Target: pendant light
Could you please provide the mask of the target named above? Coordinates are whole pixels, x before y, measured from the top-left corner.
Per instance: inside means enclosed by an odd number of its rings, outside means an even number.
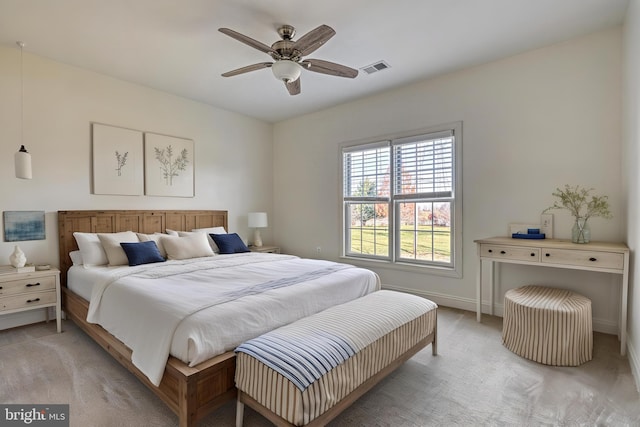
[[[22,41],[18,41],[17,44],[20,48],[21,70],[20,69],[21,77],[21,120],[20,124],[21,128],[21,145],[19,151],[15,153],[15,174],[16,178],[25,179],[32,179],[31,155],[28,152],[23,144],[24,124],[24,84],[23,61],[23,49],[25,45]]]

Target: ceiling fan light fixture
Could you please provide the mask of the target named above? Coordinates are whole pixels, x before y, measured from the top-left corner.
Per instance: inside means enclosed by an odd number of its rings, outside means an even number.
[[[302,58],[315,51],[336,34],[332,28],[326,25],[321,25],[305,34],[296,41],[292,40],[295,33],[294,27],[286,24],[277,29],[281,39],[270,46],[228,28],[219,28],[220,32],[255,49],[268,54],[274,62],[263,62],[246,66],[223,73],[221,77],[229,77],[270,67],[276,79],[284,82],[286,88],[290,95],[300,95],[300,76],[303,68],[311,72],[346,78],[355,78],[358,74],[358,70],[339,64],[328,61]]]
[[[277,79],[286,82],[293,82],[299,78],[301,73],[301,69],[300,65],[296,62],[289,60],[280,60],[275,62],[274,62],[271,68],[274,75]]]

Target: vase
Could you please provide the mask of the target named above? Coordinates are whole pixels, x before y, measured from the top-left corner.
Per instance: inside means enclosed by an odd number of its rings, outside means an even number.
[[[16,245],[12,254],[10,255],[9,260],[11,265],[16,268],[24,267],[26,263],[26,257],[23,251]]]
[[[589,243],[590,239],[590,228],[587,220],[580,217],[576,217],[575,222],[572,229],[572,243]]]

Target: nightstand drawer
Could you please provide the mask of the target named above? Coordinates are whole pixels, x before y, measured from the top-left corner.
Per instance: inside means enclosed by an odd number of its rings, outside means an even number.
[[[624,255],[620,253],[574,250],[552,249],[544,249],[542,254],[541,261],[544,264],[559,264],[571,266],[591,267],[622,270],[624,267]]]
[[[34,292],[12,296],[9,296],[0,298],[0,312],[2,311],[26,308],[37,307],[43,305],[48,305],[55,304],[57,300],[56,290],[54,289],[50,291],[38,292]]]
[[[514,260],[523,261],[540,262],[540,248],[533,248],[510,246],[493,245],[487,244],[481,244],[481,256],[505,260]]]
[[[8,281],[0,282],[0,297],[5,296],[19,294],[29,292],[36,292],[48,290],[56,288],[56,276],[51,276],[39,277],[24,278]]]

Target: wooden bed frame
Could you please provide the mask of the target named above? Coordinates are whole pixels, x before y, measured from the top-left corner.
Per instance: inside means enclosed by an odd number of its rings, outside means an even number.
[[[67,288],[66,274],[72,263],[68,253],[78,248],[72,232],[110,233],[130,230],[147,234],[173,229],[179,231],[189,231],[193,229],[221,226],[228,230],[227,219],[227,211],[210,210],[82,210],[80,211],[58,211],[59,248],[63,306],[65,314],[152,391],[178,415],[180,427],[192,427],[201,419],[228,401],[236,398],[237,394],[234,381],[235,367],[235,356],[233,352],[224,353],[194,367],[190,367],[183,362],[173,357],[169,357],[161,383],[156,387],[131,363],[131,350],[119,340],[99,326],[87,322],[88,302]]]

